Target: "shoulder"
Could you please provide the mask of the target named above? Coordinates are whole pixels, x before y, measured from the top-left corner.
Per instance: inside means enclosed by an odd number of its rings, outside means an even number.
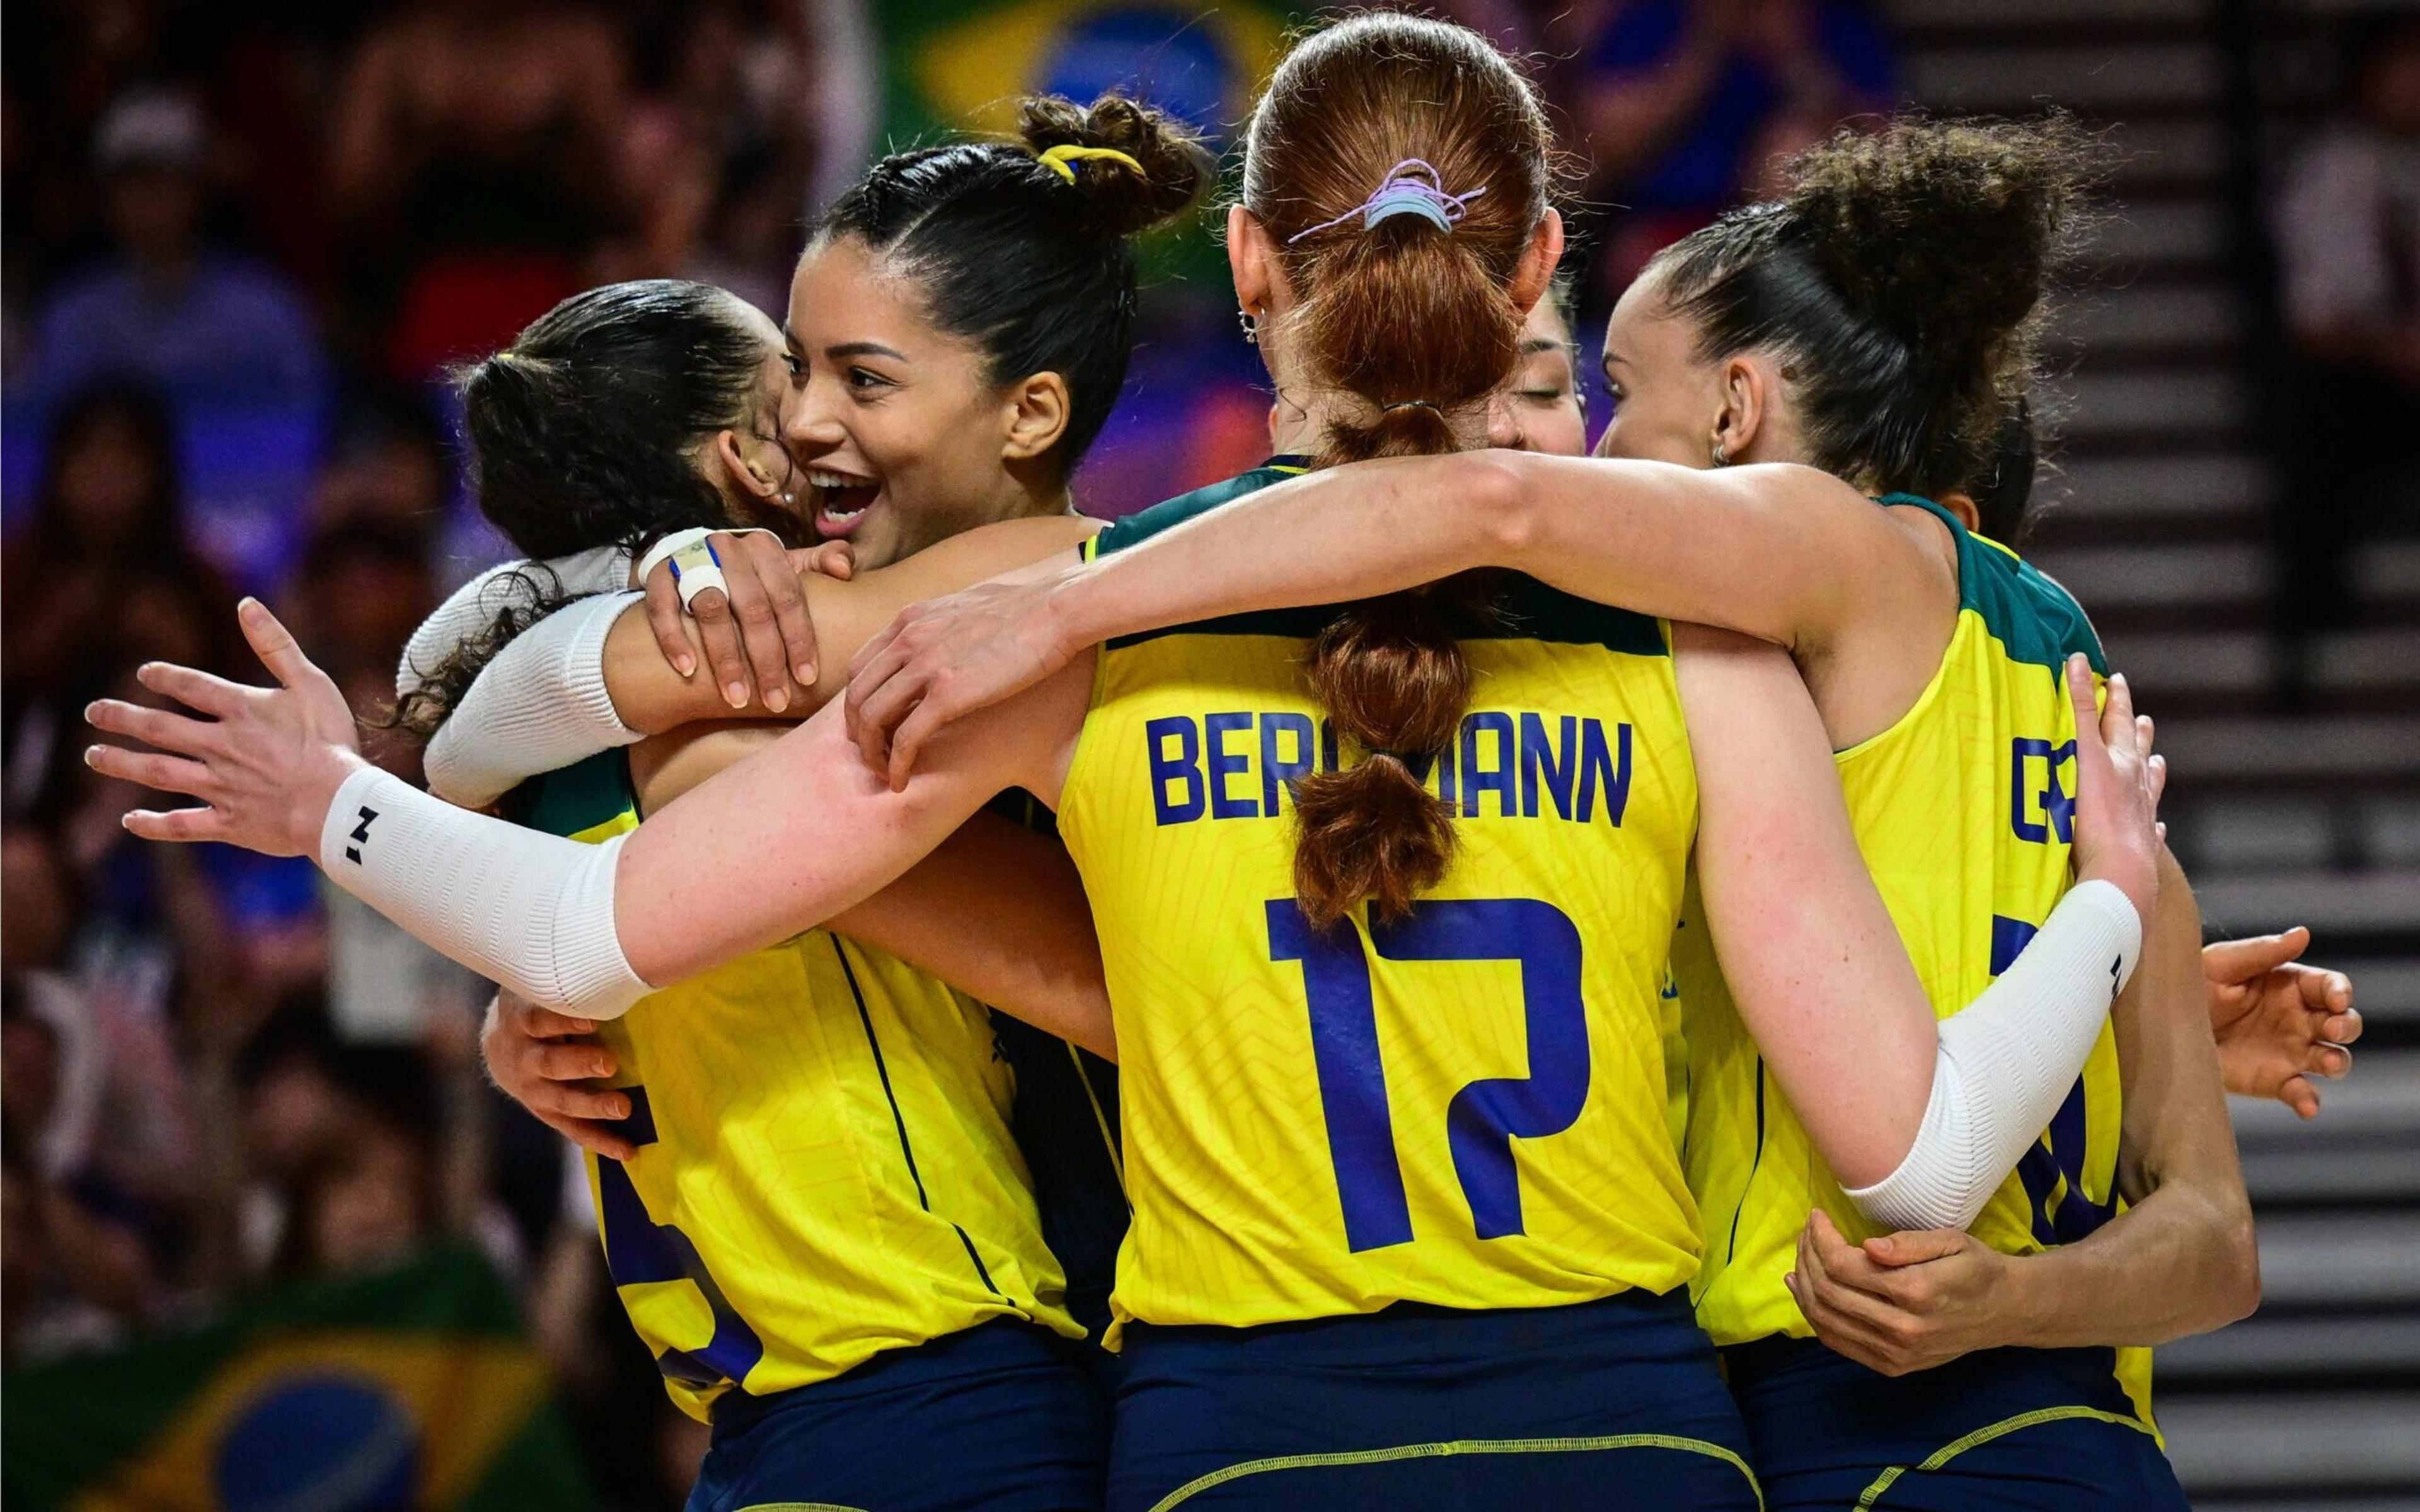
[[[1956,545],[1960,611],[1975,613],[2009,660],[2058,670],[2074,653],[2085,653],[2097,671],[2107,672],[2105,654],[2087,616],[2076,599],[2062,586],[2010,548],[1971,532],[1943,512],[1942,517]],[[1895,496],[1892,502],[1910,501]]]
[[[1094,536],[1084,549],[1088,559],[1127,548],[1241,497],[1299,474],[1301,468],[1286,464],[1270,464],[1175,497],[1109,523]]]

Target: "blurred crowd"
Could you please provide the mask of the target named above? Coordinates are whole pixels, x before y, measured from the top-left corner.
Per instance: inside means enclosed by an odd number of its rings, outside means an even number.
[[[142,697],[135,669],[154,657],[253,676],[231,632],[237,594],[264,594],[364,710],[388,697],[401,643],[443,591],[497,553],[461,497],[447,368],[497,347],[564,295],[606,280],[674,274],[718,283],[778,312],[803,220],[877,151],[881,24],[913,5],[837,0],[414,0],[348,7],[273,0],[21,0],[5,17],[5,265],[0,292],[8,537],[0,601],[0,797],[5,797],[5,1008],[0,1013],[0,1156],[6,1164],[4,1350],[12,1365],[102,1347],[262,1287],[381,1265],[442,1236],[475,1243],[525,1294],[535,1335],[565,1384],[601,1482],[640,1505],[682,1488],[698,1446],[606,1292],[581,1179],[557,1141],[487,1088],[474,1054],[484,987],[321,885],[307,861],[135,843],[117,823],[143,797],[85,769],[81,709],[95,696]],[[1890,40],[1869,8],[1844,0],[1465,0],[1436,6],[1537,58],[1566,130],[1587,251],[1579,304],[1601,310],[1650,254],[1763,186],[1777,157],[1901,96]],[[2420,433],[2420,45],[2378,50],[2341,120],[2284,187],[2285,301],[2304,359],[2328,377],[2321,422]],[[1235,367],[1224,289],[1156,285],[1139,375]],[[1123,468],[1114,428],[1082,498],[1104,514],[1203,481]],[[373,733],[373,754],[409,775],[415,753]],[[2326,431],[2311,444],[2337,461],[2369,453]]]

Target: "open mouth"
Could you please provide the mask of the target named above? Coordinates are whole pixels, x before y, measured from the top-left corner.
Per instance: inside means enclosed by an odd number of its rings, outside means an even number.
[[[808,470],[808,480],[814,492],[813,522],[817,532],[824,540],[847,538],[858,529],[880,496],[881,486],[876,480],[822,468]]]

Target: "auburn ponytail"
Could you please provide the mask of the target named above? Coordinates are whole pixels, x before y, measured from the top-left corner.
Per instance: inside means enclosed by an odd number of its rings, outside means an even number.
[[[1459,25],[1374,12],[1347,19],[1309,37],[1280,65],[1251,119],[1242,203],[1276,240],[1289,281],[1301,299],[1285,330],[1315,381],[1340,397],[1316,464],[1452,452],[1464,443],[1458,428],[1510,378],[1523,323],[1509,286],[1547,205],[1552,135],[1532,87],[1495,47]],[[1359,762],[1296,779],[1296,895],[1314,927],[1332,927],[1367,901],[1377,918],[1398,918],[1442,878],[1454,852],[1453,810],[1425,786],[1431,767],[1455,738],[1472,689],[1472,671],[1450,627],[1473,594],[1461,580],[1352,606],[1313,641],[1307,676],[1342,738],[1365,754]],[[1412,166],[1424,171],[1434,209],[1366,219],[1357,208]]]

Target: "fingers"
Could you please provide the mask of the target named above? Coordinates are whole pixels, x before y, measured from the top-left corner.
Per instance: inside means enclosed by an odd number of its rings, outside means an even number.
[[[765,537],[719,534],[713,538],[718,560],[723,564],[728,584],[723,596],[747,666],[750,685],[758,690],[767,709],[777,714],[787,709],[796,691],[783,662],[783,636],[770,598],[770,586],[758,576],[758,559],[752,554],[752,543],[768,540]],[[797,588],[795,577],[788,572],[784,556],[776,574],[786,582],[795,597]],[[699,594],[698,609],[706,608],[706,594]],[[728,682],[723,684],[726,699],[731,692]]]
[[[2319,1037],[2338,1046],[2349,1047],[2359,1040],[2365,1027],[2363,1017],[2358,1011],[2348,1009],[2342,1012],[2331,1015],[2320,1026]]]
[[[2339,1044],[2315,1043],[2306,1057],[2304,1072],[2328,1080],[2340,1080],[2350,1072],[2352,1062],[2352,1053]]]
[[[2298,926],[2279,933],[2213,943],[2204,949],[2205,975],[2214,981],[2230,984],[2243,983],[2297,960],[2309,942],[2308,929]]]
[[[298,643],[278,619],[256,598],[246,597],[238,606],[239,622],[246,640],[261,662],[282,686],[290,688],[324,676],[304,655]]]
[[[2315,1088],[2303,1075],[2294,1075],[2281,1085],[2276,1094],[2278,1100],[2291,1109],[2301,1120],[2307,1121],[2317,1116],[2320,1107],[2320,1100]]]
[[[738,538],[738,547],[754,563],[756,579],[768,600],[774,635],[763,650],[774,662],[775,678],[768,681],[766,660],[758,658],[759,686],[767,687],[768,705],[780,713],[799,691],[815,686],[818,661],[814,628],[804,593],[783,548],[772,535],[752,533]],[[773,687],[794,676],[797,687],[784,688],[783,703],[778,707],[769,702]],[[783,655],[787,659],[787,668],[780,666]],[[752,655],[756,649],[752,636]]]
[[[593,1020],[573,1017],[532,1004],[524,1004],[514,1011],[515,1027],[521,1033],[536,1038],[551,1039],[589,1035],[595,1031],[596,1026]]]
[[[2107,680],[2107,697],[2100,717],[2100,728],[2104,744],[2113,749],[2139,749],[2139,735],[2130,691],[2122,673],[2113,673]]]
[[[617,1066],[611,1053],[590,1040],[565,1041],[548,1040],[530,1042],[520,1052],[526,1074],[555,1082],[579,1082],[612,1077]]]
[[[124,779],[150,790],[206,797],[218,787],[208,765],[182,758],[98,744],[85,751],[86,764],[104,775]]]
[[[226,816],[213,809],[185,809],[167,811],[132,810],[122,818],[123,827],[139,838],[164,842],[188,843],[227,840],[230,833]]]
[[[734,618],[728,593],[712,587],[698,593],[688,608],[703,642],[706,663],[725,702],[734,709],[745,708],[752,699],[752,687],[737,625]]]
[[[1957,1230],[1932,1229],[1906,1231],[1867,1240],[1861,1247],[1868,1257],[1880,1266],[1895,1268],[1917,1264],[1948,1257],[1963,1248],[1963,1236]]]
[[[809,571],[839,580],[848,580],[854,575],[854,552],[850,542],[842,540],[824,543],[818,546],[789,551],[788,557],[793,572]]]
[[[197,670],[165,662],[150,662],[137,668],[136,678],[146,687],[174,699],[201,713],[223,719],[241,713],[247,698],[254,690]]]
[[[644,584],[646,618],[665,661],[685,678],[694,675],[696,660],[686,628],[686,617],[669,562],[659,563]]]
[[[918,702],[892,736],[888,778],[892,792],[904,791],[923,744],[947,724],[950,715],[939,702],[929,696]]]
[[[85,711],[87,721],[97,729],[177,753],[207,758],[223,755],[226,748],[220,724],[167,710],[149,708],[110,698],[89,703]]]
[[[629,1140],[593,1121],[540,1113],[532,1110],[541,1122],[576,1145],[607,1159],[628,1161],[635,1155],[636,1148]]]

